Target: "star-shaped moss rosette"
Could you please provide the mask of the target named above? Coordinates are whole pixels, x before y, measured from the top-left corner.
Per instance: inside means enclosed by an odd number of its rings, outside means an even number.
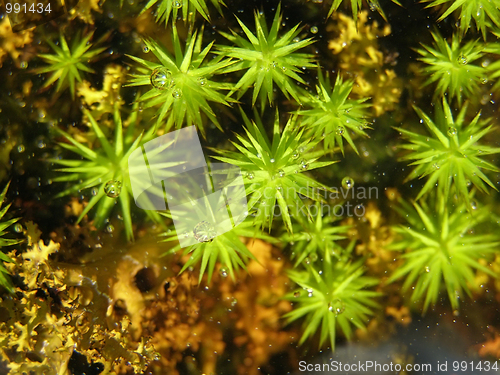
[[[497,59],[494,61],[486,65],[486,67],[488,74],[488,80],[495,82],[493,86],[492,91],[498,91],[500,88],[500,59],[498,59],[500,52],[500,44],[498,41],[500,38],[500,28],[492,32],[497,38],[497,42],[487,43],[484,51],[488,53],[495,54]]]
[[[291,117],[283,130],[280,130],[279,115],[277,111],[275,117],[272,140],[268,138],[263,125],[256,112],[255,114],[256,122],[251,122],[243,111],[242,116],[246,125],[245,129],[246,137],[236,134],[239,143],[232,142],[238,151],[231,151],[216,149],[211,149],[220,155],[213,157],[220,161],[234,165],[240,168],[244,177],[246,192],[248,198],[248,209],[256,224],[271,229],[274,216],[281,217],[288,232],[293,232],[291,216],[298,216],[302,212],[307,212],[306,206],[299,194],[306,198],[316,201],[324,201],[324,194],[327,190],[326,186],[318,182],[304,172],[331,165],[335,161],[319,162],[319,158],[324,155],[324,151],[313,151],[322,138],[304,137],[304,129],[299,127],[296,122],[296,117]],[[279,213],[275,212],[279,206]]]
[[[145,43],[160,63],[152,62],[133,56],[128,56],[143,66],[137,68],[139,74],[133,74],[129,86],[146,86],[150,89],[139,98],[145,108],[160,106],[157,112],[157,125],[161,124],[166,117],[165,129],[167,133],[172,127],[179,129],[185,124],[187,126],[196,125],[204,137],[205,131],[202,112],[220,129],[220,125],[208,102],[213,102],[228,105],[230,100],[219,91],[232,89],[232,85],[228,83],[220,83],[212,80],[213,76],[224,72],[224,70],[234,62],[219,55],[211,59],[207,57],[212,47],[214,41],[202,49],[202,41],[203,29],[188,35],[184,52],[183,53],[176,26],[172,28],[174,55],[170,54],[167,49],[153,40],[146,40]]]
[[[107,47],[94,48],[105,40],[109,34],[106,34],[94,43],[90,41],[94,33],[94,30],[82,38],[80,33],[74,37],[70,48],[65,38],[61,33],[59,43],[55,43],[48,39],[46,41],[55,53],[53,54],[39,54],[38,56],[49,65],[33,69],[32,72],[36,74],[51,73],[50,77],[46,81],[41,89],[47,88],[57,81],[56,91],[61,92],[69,86],[71,95],[74,100],[76,83],[81,82],[84,72],[91,73],[96,73],[87,65],[97,58]]]
[[[3,287],[12,293],[14,291],[13,287],[12,282],[9,276],[9,273],[5,267],[4,268],[3,262],[13,263],[14,261],[8,256],[1,251],[4,247],[11,246],[17,244],[22,241],[15,239],[4,238],[6,233],[6,229],[16,223],[20,218],[15,218],[3,221],[2,220],[12,204],[8,204],[1,208],[0,213],[0,287]],[[4,188],[0,196],[0,207],[3,205],[10,182]]]
[[[189,20],[192,23],[195,19],[197,13],[199,13],[205,20],[210,21],[210,16],[208,6],[206,0],[149,0],[141,12],[141,14],[148,10],[152,7],[157,4],[156,18],[156,22],[163,22],[167,25],[171,15],[174,23],[177,18],[181,13],[183,21]],[[211,0],[211,2],[220,14],[222,14],[221,5],[226,6],[222,0]]]
[[[274,94],[274,85],[275,83],[287,98],[293,97],[300,104],[300,97],[295,81],[305,84],[303,78],[299,76],[302,67],[309,68],[314,67],[313,61],[314,55],[296,52],[313,43],[311,38],[295,41],[300,32],[298,24],[279,38],[278,34],[282,23],[281,5],[278,5],[273,22],[270,29],[267,28],[265,17],[262,12],[255,12],[255,22],[256,36],[241,20],[237,19],[246,37],[241,36],[235,30],[230,34],[222,32],[220,33],[234,45],[230,46],[218,45],[219,53],[224,56],[239,59],[237,63],[230,67],[227,71],[245,70],[244,74],[235,86],[232,92],[237,91],[238,100],[251,87],[253,87],[252,105],[260,96],[260,103],[263,109],[267,99],[272,105]]]
[[[77,155],[77,159],[68,159],[62,158],[52,159],[48,161],[63,167],[55,170],[66,174],[52,179],[57,182],[70,182],[71,186],[59,193],[56,197],[78,194],[85,190],[91,193],[90,199],[76,222],[80,222],[94,207],[93,223],[96,228],[102,228],[118,201],[120,205],[127,239],[131,241],[134,237],[133,232],[131,209],[131,200],[133,196],[130,178],[135,178],[129,172],[128,160],[131,153],[152,137],[154,127],[145,134],[135,135],[137,128],[138,117],[137,102],[127,121],[129,125],[124,133],[121,116],[117,106],[114,113],[114,144],[111,143],[101,127],[88,110],[84,109],[84,113],[88,118],[99,145],[93,149],[79,142],[69,134],[61,130],[58,131],[70,143],[60,142],[59,145]],[[157,211],[145,211],[153,221],[160,223],[161,219]]]
[[[294,218],[298,222],[293,224],[293,233],[285,233],[281,238],[282,241],[291,245],[292,259],[295,259],[294,268],[303,262],[307,264],[322,259],[329,257],[335,257],[339,259],[343,249],[338,243],[339,240],[346,239],[347,231],[351,226],[336,225],[335,222],[339,220],[335,212],[322,212],[322,208],[320,202],[308,208],[308,215],[300,215]]]
[[[351,339],[353,327],[364,329],[374,309],[380,307],[376,300],[382,293],[368,289],[380,283],[376,277],[364,276],[363,259],[355,262],[334,260],[330,258],[325,258],[324,262],[307,265],[305,270],[291,269],[288,273],[289,278],[299,286],[284,298],[294,303],[294,310],[283,316],[289,323],[304,318],[303,331],[299,344],[303,344],[308,338],[312,338],[316,333],[320,333],[319,344],[320,348],[328,339],[331,350],[335,350],[335,340],[339,328],[346,338]],[[353,242],[346,251],[350,253],[354,247]]]
[[[435,97],[442,97],[447,93],[451,99],[456,99],[459,104],[462,103],[464,97],[469,98],[479,91],[479,86],[487,77],[487,71],[482,65],[473,64],[484,56],[484,47],[479,41],[470,41],[463,43],[458,33],[452,36],[451,44],[436,31],[432,33],[434,42],[432,47],[424,45],[416,50],[421,56],[420,60],[426,64],[422,69],[423,73],[430,77],[426,80],[425,85],[437,82]]]
[[[459,20],[459,26],[461,34],[464,35],[472,26],[472,18],[475,21],[476,29],[481,31],[484,39],[486,39],[486,33],[489,27],[491,27],[491,20],[496,26],[500,27],[500,0],[422,0],[422,2],[430,3],[427,7],[439,6],[443,4],[450,5],[437,21],[442,21],[456,11],[460,11]]]
[[[317,93],[316,97],[310,94],[305,97],[304,102],[304,109],[300,109],[296,113],[302,117],[302,125],[309,128],[317,136],[324,134],[324,148],[332,151],[337,143],[344,155],[343,139],[345,139],[358,155],[359,153],[351,137],[350,132],[360,136],[368,137],[365,130],[370,128],[366,120],[368,116],[367,110],[371,105],[363,103],[368,99],[347,99],[352,90],[354,82],[351,80],[343,81],[339,74],[337,77],[335,84],[332,89],[328,73],[324,76],[322,72],[318,68],[318,83],[316,87]]]
[[[376,10],[384,19],[387,22],[387,17],[383,11],[378,0],[366,0],[372,11]],[[350,2],[352,12],[354,20],[357,20],[358,11],[362,8],[363,0],[350,0],[345,2]],[[335,10],[336,12],[340,6],[345,0],[333,0],[328,15],[329,18]],[[400,2],[397,0],[392,0],[392,2],[401,6]]]
[[[413,290],[410,298],[412,302],[423,302],[423,312],[427,310],[429,306],[435,305],[441,293],[442,289],[446,289],[452,307],[455,311],[459,306],[459,298],[463,297],[464,290],[470,297],[471,289],[477,289],[477,283],[475,279],[475,271],[480,271],[495,277],[499,276],[480,261],[498,252],[500,243],[497,235],[476,233],[482,223],[488,220],[490,213],[488,208],[475,206],[475,210],[469,211],[465,203],[453,207],[438,197],[430,201],[435,204],[429,206],[426,202],[409,204],[402,200],[397,210],[408,223],[393,229],[402,238],[393,242],[389,249],[405,252],[400,257],[403,261],[403,265],[397,268],[388,280],[389,283],[405,277],[402,292]],[[474,232],[469,231],[474,227]]]
[[[274,238],[256,229],[250,217],[229,231],[216,236],[215,228],[208,228],[209,223],[204,223],[203,233],[213,233],[213,235],[206,235],[200,236],[200,231],[196,228],[190,233],[178,233],[174,230],[168,231],[160,236],[165,238],[163,242],[177,241],[178,236],[194,236],[200,242],[182,249],[184,255],[190,254],[189,258],[180,271],[181,273],[190,267],[200,264],[199,284],[204,276],[207,272],[207,282],[210,283],[218,262],[220,266],[219,272],[222,277],[230,276],[235,281],[235,271],[242,269],[246,270],[246,265],[249,260],[257,260],[241,240],[242,237],[262,239],[270,243],[277,242]],[[181,249],[181,245],[179,243],[164,255],[176,253]],[[162,213],[163,216],[171,218],[170,214],[166,213]]]
[[[495,186],[482,171],[500,171],[498,167],[483,158],[488,155],[500,153],[500,148],[492,147],[479,142],[485,135],[494,130],[493,125],[488,125],[489,120],[480,120],[480,112],[469,123],[465,120],[467,105],[463,106],[455,120],[453,116],[447,101],[443,98],[443,106],[436,109],[435,123],[420,109],[415,106],[415,110],[425,124],[428,130],[428,134],[421,134],[396,127],[409,142],[399,147],[411,151],[400,160],[412,160],[411,165],[416,166],[405,181],[417,178],[429,177],[417,197],[417,200],[436,186],[439,192],[447,199],[450,192],[458,194],[460,198],[470,205],[468,185],[470,182],[482,192],[488,193],[488,186],[496,190]]]

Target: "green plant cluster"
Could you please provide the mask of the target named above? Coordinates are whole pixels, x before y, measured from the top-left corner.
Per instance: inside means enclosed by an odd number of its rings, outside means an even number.
[[[369,135],[385,125],[370,121],[370,98],[353,95],[355,77],[345,79],[342,71],[331,77],[320,57],[312,53],[316,38],[307,36],[301,24],[286,25],[281,5],[277,5],[270,23],[265,17],[270,15],[256,9],[252,26],[236,18],[240,30],[221,31],[207,43],[205,27],[197,27],[196,13],[202,16],[201,22],[211,22],[209,7],[222,12],[223,1],[151,0],[144,7],[143,14],[157,6],[156,21],[164,23],[172,43],[155,38],[144,38],[144,53],[128,53],[125,64],[131,65],[127,84],[121,89],[138,91],[129,108],[118,100],[108,117],[95,118],[91,108],[82,111],[90,126],[86,135],[57,129],[59,156],[48,160],[59,175],[52,181],[67,184],[56,197],[88,195],[76,221],[80,223],[87,217],[98,230],[110,225],[111,214],[118,210],[127,240],[133,240],[140,216],[133,207],[128,156],[157,135],[194,124],[205,140],[230,136],[227,146],[211,147],[212,160],[232,164],[241,169],[248,203],[248,217],[232,231],[216,236],[195,236],[199,242],[184,249],[173,243],[170,254],[181,252],[186,259],[180,272],[199,267],[199,283],[210,283],[218,268],[220,277],[237,278],[237,271],[255,259],[246,242],[258,238],[279,246],[292,262],[288,275],[297,288],[286,297],[295,308],[285,316],[290,325],[299,320],[305,322],[300,344],[318,334],[320,346],[327,342],[333,350],[339,332],[351,339],[354,328],[364,329],[379,307],[383,276],[368,275],[364,258],[354,251],[356,243],[348,241],[348,225],[323,212],[323,204],[332,205],[331,190],[319,172],[337,171],[333,154],[344,158],[351,148],[359,158],[362,142],[370,143]],[[402,294],[414,287],[409,300],[427,310],[446,291],[453,309],[459,309],[458,300],[464,292],[470,295],[476,271],[495,276],[483,263],[498,252],[498,236],[480,233],[480,226],[488,223],[487,207],[477,200],[497,188],[488,173],[500,171],[490,159],[500,152],[500,148],[488,146],[486,140],[497,129],[492,121],[479,113],[470,119],[465,100],[472,100],[487,81],[496,81],[499,73],[487,65],[483,58],[499,52],[497,43],[464,39],[472,16],[485,40],[492,23],[497,24],[498,10],[478,1],[457,1],[443,14],[442,19],[461,7],[461,24],[448,41],[435,30],[433,46],[414,47],[420,58],[420,77],[429,76],[424,86],[435,87],[434,98],[440,101],[435,107],[434,120],[415,104],[414,109],[421,121],[414,124],[405,121],[392,132],[406,140],[398,140],[402,163],[412,161],[407,182],[425,181],[412,204],[401,198],[397,209],[406,223],[394,228],[395,240],[387,250],[394,250],[401,265],[387,279],[388,284],[404,278]],[[94,72],[88,65],[102,55],[105,47],[96,48],[104,39],[91,43],[93,31],[75,38],[71,49],[62,35],[59,44],[48,42],[56,54],[39,56],[50,65],[34,69],[34,73],[53,73],[42,88],[58,83],[54,90],[59,94],[69,87],[73,100],[83,72]],[[146,211],[152,223],[172,225],[170,212]],[[175,243],[182,234],[170,229],[161,234],[164,241]],[[230,118],[242,123],[232,136],[225,130]],[[352,15],[356,18],[363,1],[351,0]],[[354,185],[349,177],[341,184],[348,192]],[[340,9],[341,1],[334,0],[328,14]],[[385,18],[378,1],[367,2]],[[475,18],[470,4],[485,12]],[[447,2],[438,0],[429,5],[434,6]]]

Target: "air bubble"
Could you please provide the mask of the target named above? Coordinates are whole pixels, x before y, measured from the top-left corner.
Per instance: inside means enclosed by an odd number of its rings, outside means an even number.
[[[203,77],[201,77],[198,79],[198,83],[201,85],[199,86],[206,86],[207,84],[207,79]]]
[[[172,96],[174,99],[178,99],[182,97],[182,91],[178,89],[174,89],[172,92]]]
[[[295,150],[292,155],[292,159],[296,159],[300,156],[300,152],[297,150]]]
[[[221,267],[219,271],[220,276],[224,277],[225,279],[228,275],[228,271],[225,267]]]
[[[313,34],[317,34],[318,32],[318,28],[316,26],[312,26],[310,29],[310,32]]]
[[[336,299],[330,303],[329,303],[328,307],[330,312],[331,311],[332,312],[337,316],[341,314],[345,311],[345,305],[343,301],[339,299]]]
[[[342,179],[342,185],[344,189],[351,189],[354,185],[354,181],[351,177],[347,176]]]
[[[303,159],[301,159],[299,163],[300,164],[300,168],[303,170],[307,170],[309,166],[307,162]]]
[[[453,136],[457,134],[457,129],[454,127],[449,127],[448,130],[448,134],[449,136]]]
[[[111,180],[106,183],[104,187],[104,191],[107,196],[111,198],[116,198],[120,195],[122,186],[121,182],[117,180]]]
[[[281,178],[285,176],[285,172],[281,169],[280,170],[279,169],[277,173],[278,177],[279,177]]]
[[[253,172],[248,172],[247,175],[247,177],[249,180],[253,180],[255,176]]]
[[[336,135],[338,135],[339,136],[344,134],[345,130],[346,129],[342,126],[338,126],[336,129]]]
[[[150,81],[151,85],[157,89],[162,90],[168,89],[173,86],[172,74],[169,70],[163,67],[156,67],[153,71],[150,76]]]
[[[194,237],[197,241],[202,242],[206,242],[210,241],[214,238],[216,237],[217,233],[214,226],[210,223],[206,221],[201,221],[195,226],[193,231]]]
[[[457,59],[458,64],[461,65],[466,65],[468,64],[468,60],[466,56],[464,54],[460,54],[458,58]]]
[[[23,230],[23,228],[21,224],[18,223],[14,225],[14,231],[17,233],[21,233]]]
[[[184,3],[180,0],[174,0],[172,3],[172,4],[174,8],[178,9],[182,8],[183,4]]]

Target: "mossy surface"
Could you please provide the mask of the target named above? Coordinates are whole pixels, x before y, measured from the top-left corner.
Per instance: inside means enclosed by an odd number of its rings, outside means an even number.
[[[298,370],[299,360],[311,361],[326,351],[342,351],[348,341],[354,345],[394,343],[397,334],[425,319],[441,326],[461,326],[467,351],[487,361],[500,358],[500,326],[495,318],[500,299],[500,209],[499,38],[500,3],[496,0],[363,1],[359,0],[289,1],[150,0],[81,0],[75,8],[56,20],[14,34],[6,16],[0,22],[0,159],[0,372],[11,374],[281,374]],[[218,234],[215,223],[206,218],[187,231],[176,230],[174,209],[142,210],[132,187],[146,183],[135,175],[128,156],[147,147],[147,142],[193,125],[210,168],[221,162],[240,168],[243,187],[238,196],[226,198],[203,213],[212,218],[246,200],[245,219],[231,231]],[[409,340],[398,341],[394,361],[414,363]],[[148,160],[149,168],[178,167],[187,161]],[[153,198],[166,200],[165,179]],[[182,248],[182,238],[197,240]],[[193,149],[181,152],[189,159]]]

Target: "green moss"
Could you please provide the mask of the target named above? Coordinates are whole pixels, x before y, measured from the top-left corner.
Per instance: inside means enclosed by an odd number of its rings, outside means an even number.
[[[389,282],[405,277],[401,293],[405,293],[412,289],[410,300],[414,302],[423,302],[423,311],[436,304],[443,288],[446,290],[451,306],[456,311],[459,306],[459,299],[463,297],[464,292],[470,296],[472,289],[477,289],[474,270],[479,270],[493,277],[497,277],[493,271],[481,263],[479,259],[489,259],[493,254],[498,252],[499,236],[492,234],[471,234],[470,230],[485,222],[489,216],[489,209],[485,207],[479,207],[474,202],[474,209],[470,212],[464,203],[454,206],[436,197],[420,204],[414,202],[413,207],[404,201],[400,201],[400,206],[397,210],[408,224],[398,226],[395,231],[402,237],[392,244],[391,249],[402,251],[403,265],[392,274],[388,281]]]

